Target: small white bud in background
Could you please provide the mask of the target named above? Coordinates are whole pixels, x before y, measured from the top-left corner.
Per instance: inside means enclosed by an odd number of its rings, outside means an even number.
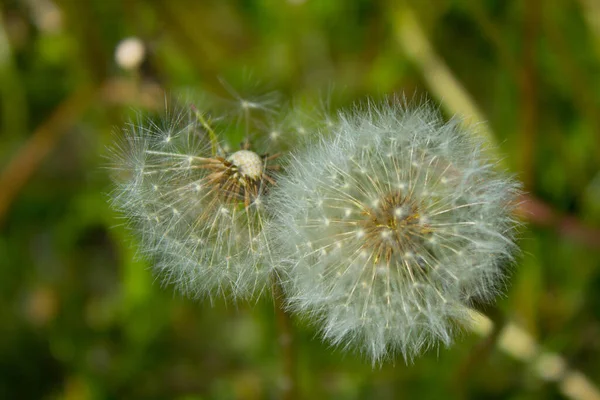
[[[126,70],[132,70],[138,68],[144,60],[146,53],[146,49],[144,44],[138,37],[129,37],[119,42],[115,50],[115,62],[122,68]]]

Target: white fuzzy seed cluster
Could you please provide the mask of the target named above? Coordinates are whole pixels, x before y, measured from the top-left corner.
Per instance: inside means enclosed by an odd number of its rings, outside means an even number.
[[[325,337],[338,346],[358,348],[376,363],[398,352],[408,360],[439,341],[447,345],[452,341],[454,331],[467,321],[467,308],[473,298],[490,299],[499,291],[503,278],[503,263],[511,259],[515,246],[513,240],[515,224],[511,214],[518,184],[495,171],[484,155],[481,144],[454,119],[445,124],[436,112],[427,107],[407,109],[397,103],[392,105],[369,106],[340,116],[340,122],[332,127],[330,136],[293,158],[272,196],[272,207],[278,214],[270,234],[279,240],[281,262],[289,265],[287,289],[292,309],[316,319]]]
[[[214,154],[214,147],[223,148],[222,143],[212,143],[205,126],[191,110],[178,110],[167,115],[161,123],[152,120],[130,125],[125,131],[123,140],[113,151],[113,161],[118,173],[115,190],[112,195],[115,207],[125,214],[133,228],[142,238],[140,249],[144,256],[155,260],[155,269],[165,282],[174,284],[181,292],[195,298],[225,295],[234,298],[249,298],[261,293],[269,281],[272,263],[269,256],[269,246],[263,227],[268,217],[263,199],[268,183],[265,179],[271,163],[263,160],[255,151],[240,150],[228,156]]]
[[[192,297],[254,298],[263,293],[275,275],[281,279],[290,310],[309,317],[332,344],[360,350],[376,364],[399,353],[408,361],[436,343],[450,344],[456,331],[467,322],[472,300],[491,300],[502,288],[506,266],[513,258],[516,221],[511,216],[520,185],[499,172],[487,156],[482,143],[455,119],[445,122],[430,106],[409,107],[395,99],[379,105],[369,103],[334,118],[294,113],[253,120],[248,112],[270,111],[258,103],[239,100],[245,125],[239,128],[258,136],[234,151],[217,137],[233,125],[210,126],[205,115],[191,109],[171,112],[161,122],[146,120],[125,128],[123,140],[113,149],[113,161],[116,172],[113,202],[141,237],[141,253],[155,260],[155,269],[162,279]],[[315,132],[322,136],[316,143],[309,142]],[[291,152],[291,156],[280,158],[281,152]]]

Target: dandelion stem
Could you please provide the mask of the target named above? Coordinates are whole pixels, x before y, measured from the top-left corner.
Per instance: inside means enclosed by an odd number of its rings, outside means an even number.
[[[207,132],[211,143],[211,151],[212,155],[216,155],[219,146],[218,143],[218,139],[216,134],[212,128],[207,120],[205,119],[203,114],[194,106],[191,107],[195,115],[198,120],[202,125]]]
[[[81,87],[69,95],[52,113],[47,120],[38,126],[28,140],[16,154],[0,174],[0,219],[1,224],[10,206],[18,194],[38,168],[42,162],[57,145],[60,139],[80,117],[98,93],[98,86],[89,85]]]
[[[494,307],[486,313],[493,325],[489,334],[473,347],[466,359],[464,359],[457,372],[455,382],[456,393],[459,398],[466,398],[468,393],[466,391],[468,385],[466,384],[474,372],[483,365],[498,343],[500,334],[506,325],[506,320],[504,316],[498,308]]]
[[[491,319],[475,310],[470,310],[474,323],[472,330],[482,336],[496,335],[495,331],[498,330],[497,347],[504,352],[516,359],[529,364],[536,375],[544,381],[556,383],[561,393],[567,398],[577,400],[600,400],[600,391],[591,380],[579,371],[571,368],[563,357],[558,354],[547,351],[537,342],[533,336],[513,322],[505,321],[500,329],[495,327],[496,323]]]
[[[296,355],[294,345],[292,324],[290,315],[285,308],[284,294],[281,285],[280,278],[275,272],[272,277],[272,285],[277,331],[277,338],[281,354],[282,362],[282,367],[280,388],[281,392],[281,399],[286,400],[292,400],[297,399],[296,366]]]

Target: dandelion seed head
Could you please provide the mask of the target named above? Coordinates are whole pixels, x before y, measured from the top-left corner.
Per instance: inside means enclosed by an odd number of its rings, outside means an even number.
[[[231,152],[223,145],[222,134],[229,125],[204,108],[183,108],[171,107],[162,118],[142,118],[128,125],[112,150],[112,165],[115,172],[115,188],[112,194],[113,205],[127,217],[133,230],[141,238],[140,253],[153,261],[155,270],[165,283],[172,284],[183,293],[193,298],[223,296],[234,299],[251,297],[260,294],[268,283],[271,269],[269,241],[262,230],[271,216],[263,198],[275,181],[275,171],[279,164],[277,157],[262,152],[260,145],[253,147],[248,140],[238,149]],[[253,133],[260,128],[252,126]]]
[[[427,106],[409,107],[398,102],[384,105],[371,104],[340,114],[328,137],[293,158],[272,194],[271,200],[277,216],[273,227],[280,249],[290,264],[288,290],[292,309],[307,314],[317,320],[325,338],[334,344],[360,350],[375,363],[400,352],[407,361],[438,342],[449,345],[460,326],[468,322],[467,309],[473,299],[491,300],[503,285],[503,263],[513,257],[515,224],[511,213],[518,184],[493,168],[480,142],[455,120],[444,122],[436,112]],[[310,248],[296,245],[307,242],[313,244]],[[320,206],[312,206],[316,198]],[[485,224],[479,223],[485,215]]]

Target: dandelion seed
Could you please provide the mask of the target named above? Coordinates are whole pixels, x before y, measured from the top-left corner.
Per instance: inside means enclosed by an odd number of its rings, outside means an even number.
[[[456,329],[467,320],[467,309],[474,298],[491,300],[502,286],[504,261],[511,259],[515,247],[513,241],[515,223],[511,215],[518,184],[493,169],[479,142],[454,119],[444,123],[436,112],[425,106],[410,109],[397,103],[376,106],[372,104],[340,115],[340,119],[331,129],[331,135],[293,158],[272,194],[272,205],[278,214],[272,229],[290,267],[288,289],[292,309],[316,318],[325,338],[334,344],[361,349],[375,364],[399,352],[408,360],[439,342],[450,345]],[[318,199],[319,208],[313,206],[314,199]],[[486,224],[478,223],[483,216]],[[325,218],[328,224],[318,224]],[[312,246],[297,246],[309,242]]]

